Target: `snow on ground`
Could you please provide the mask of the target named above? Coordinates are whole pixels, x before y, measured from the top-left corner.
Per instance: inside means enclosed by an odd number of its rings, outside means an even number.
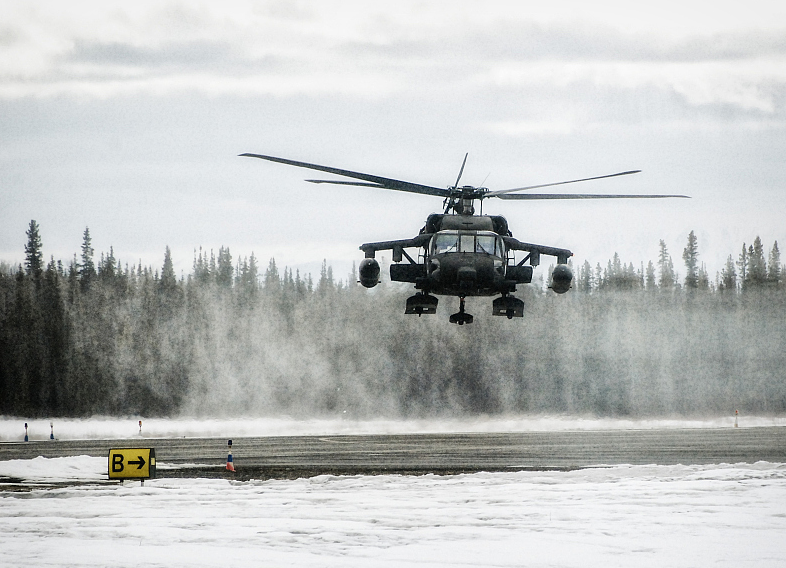
[[[160,479],[120,484],[95,481],[106,473],[106,459],[83,457],[0,461],[0,476],[26,477],[29,481],[83,480],[86,484],[17,492],[0,492],[0,566],[79,567],[183,566],[187,567],[298,566],[350,567],[463,566],[658,567],[781,567],[786,563],[786,464],[767,463],[699,466],[620,466],[563,472],[518,472],[444,476],[324,476],[303,480],[234,482],[225,480]]]
[[[226,437],[308,435],[433,433],[444,432],[507,432],[630,429],[707,428],[724,428],[734,426],[734,416],[697,420],[678,419],[636,420],[564,417],[558,416],[524,416],[410,420],[356,420],[336,418],[301,420],[286,417],[274,418],[252,418],[218,419],[178,418],[174,419],[129,417],[125,419],[111,418],[33,420],[0,416],[0,442],[23,441],[25,433],[24,424],[28,422],[28,436],[31,441],[49,439],[53,425],[55,438],[64,440],[99,439],[119,439],[139,437],[139,419],[143,421],[142,438],[184,437]],[[739,427],[772,426],[786,426],[786,417],[739,417]]]

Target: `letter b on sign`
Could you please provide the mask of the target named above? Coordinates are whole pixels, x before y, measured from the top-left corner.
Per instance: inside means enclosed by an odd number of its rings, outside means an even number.
[[[112,460],[111,469],[113,473],[118,473],[123,471],[124,467],[123,463],[124,457],[122,454],[112,454]]]

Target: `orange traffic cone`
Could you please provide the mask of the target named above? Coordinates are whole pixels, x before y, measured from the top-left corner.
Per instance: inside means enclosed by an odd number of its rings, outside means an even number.
[[[228,455],[226,465],[226,470],[228,471],[235,472],[235,469],[233,464],[232,449],[232,440],[228,440]]]

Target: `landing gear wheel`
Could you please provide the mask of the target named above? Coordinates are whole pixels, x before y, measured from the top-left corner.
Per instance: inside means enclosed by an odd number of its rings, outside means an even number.
[[[456,323],[459,325],[469,324],[473,322],[474,319],[472,315],[465,312],[465,298],[460,296],[460,305],[459,312],[451,315],[449,319],[450,323]]]

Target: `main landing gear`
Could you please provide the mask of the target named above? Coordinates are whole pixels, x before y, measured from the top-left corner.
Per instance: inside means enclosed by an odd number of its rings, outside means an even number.
[[[405,314],[431,315],[436,313],[438,302],[437,298],[426,293],[421,292],[412,296],[407,299]]]
[[[522,300],[506,294],[501,297],[494,300],[492,305],[493,309],[492,315],[497,316],[504,316],[510,319],[517,317],[523,317],[524,307],[524,303]]]
[[[459,312],[451,315],[449,319],[450,323],[457,323],[458,325],[462,325],[472,323],[474,319],[472,315],[465,312],[465,297],[461,296],[460,299],[460,305]]]

